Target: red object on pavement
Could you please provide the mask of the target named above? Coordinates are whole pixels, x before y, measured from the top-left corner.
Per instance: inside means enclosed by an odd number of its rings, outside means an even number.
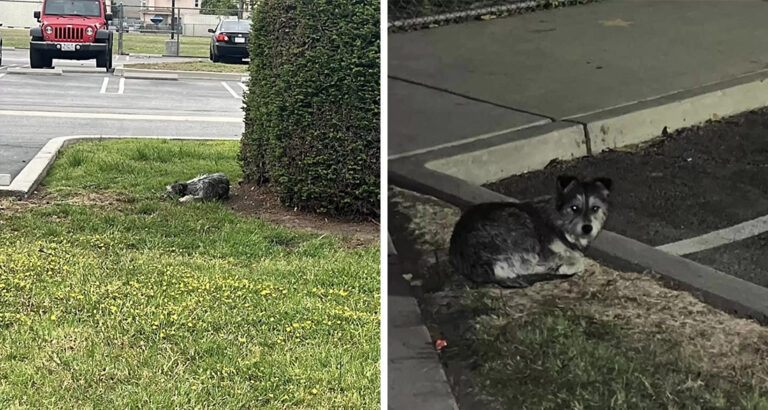
[[[435,348],[439,353],[446,345],[447,347],[447,341],[443,339],[438,339],[435,343]]]

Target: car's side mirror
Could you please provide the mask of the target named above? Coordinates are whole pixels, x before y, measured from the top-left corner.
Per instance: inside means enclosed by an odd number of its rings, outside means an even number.
[[[39,11],[34,11],[34,15],[33,13],[35,20],[36,18],[39,23],[41,16],[41,12]]]
[[[215,29],[209,28],[208,31],[210,33],[215,33]]]
[[[106,13],[105,16],[105,20],[107,21],[111,21],[113,20],[113,16],[112,13]]]

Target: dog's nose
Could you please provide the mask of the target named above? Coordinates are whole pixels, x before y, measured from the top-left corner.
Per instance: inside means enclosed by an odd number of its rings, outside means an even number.
[[[582,226],[582,230],[583,234],[589,234],[591,233],[593,229],[592,225],[586,224]]]

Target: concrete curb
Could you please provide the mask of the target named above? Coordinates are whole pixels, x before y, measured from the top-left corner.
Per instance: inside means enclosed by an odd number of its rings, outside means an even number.
[[[160,70],[140,69],[117,67],[114,72],[114,75],[129,78],[158,79],[192,79],[211,80],[234,81],[240,82],[245,78],[242,73],[225,73],[203,72],[182,71]]]
[[[409,293],[409,286],[401,276],[399,260],[390,237],[389,270],[388,320],[388,385],[388,409],[459,410],[441,363],[432,343],[431,336],[423,323],[421,312],[415,299]]]
[[[94,141],[120,139],[157,139],[180,140],[212,141],[231,140],[239,140],[239,137],[202,137],[156,136],[92,136],[82,135],[80,136],[69,136],[53,138],[47,143],[11,182],[9,186],[0,186],[0,197],[16,197],[22,199],[34,191],[34,190],[46,175],[61,149],[76,143],[86,141]]]
[[[759,72],[734,79],[705,86],[690,90],[681,91],[649,100],[626,105],[568,119],[586,125],[586,135],[590,138],[591,152],[595,154],[606,150],[643,142],[661,135],[663,127],[669,132],[704,122],[711,119],[733,115],[768,105],[768,69]]]
[[[702,301],[727,312],[744,317],[752,318],[763,324],[768,324],[768,289],[759,286],[681,257],[669,254],[648,245],[609,231],[603,231],[588,250],[587,255],[618,269],[655,272],[660,275],[667,281],[689,291]],[[460,179],[415,165],[389,171],[389,182],[403,188],[433,196],[462,208],[481,202],[504,201],[516,201],[511,198],[478,186],[472,185]]]
[[[63,72],[61,68],[45,69],[39,69],[25,68],[16,67],[5,70],[9,74],[30,75],[53,76],[61,76]]]
[[[3,47],[2,50],[4,51],[8,50],[9,51],[16,50],[16,47]]]
[[[60,68],[63,73],[90,73],[109,74],[104,68],[94,67],[68,67],[64,66]]]
[[[669,132],[713,119],[768,106],[768,69],[740,77],[650,99],[568,118],[548,124],[532,126],[481,141],[454,146],[392,161],[397,163],[416,162],[423,164],[428,168],[454,176],[474,184],[482,184],[499,180],[505,177],[544,168],[552,159],[570,159],[601,152],[605,150],[647,141],[661,135],[664,128]]]
[[[527,172],[545,167],[553,158],[565,160],[588,155],[587,144],[582,125],[565,122],[556,122],[536,127],[530,127],[531,130],[536,130],[539,134],[525,138],[514,138],[525,134],[526,129],[514,131],[512,141],[491,147],[446,158],[431,161],[424,164],[427,168],[452,175],[473,184],[482,184],[495,181],[508,176]]]

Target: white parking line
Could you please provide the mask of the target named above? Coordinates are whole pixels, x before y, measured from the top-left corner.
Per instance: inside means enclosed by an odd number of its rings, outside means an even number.
[[[685,255],[717,247],[723,245],[755,236],[768,231],[768,215],[767,215],[729,227],[692,238],[660,246],[656,248],[674,255]]]
[[[100,94],[105,94],[108,84],[109,80],[108,76],[103,79],[103,82],[100,90]]]
[[[120,78],[119,83],[118,90],[118,94],[123,94],[125,86],[125,78]]]
[[[0,78],[4,77],[7,73],[0,73]]]
[[[247,86],[241,82],[238,82],[239,86],[244,90],[242,91],[247,91]]]
[[[0,116],[38,117],[59,118],[65,118],[69,119],[76,118],[101,119],[134,120],[176,121],[193,122],[237,123],[242,123],[243,119],[235,117],[211,117],[189,116],[172,116],[156,115],[136,114],[102,113],[66,112],[29,111],[7,110],[0,110]]]
[[[241,97],[237,95],[237,94],[226,82],[222,81],[221,83],[233,97],[237,99],[241,99]]]

